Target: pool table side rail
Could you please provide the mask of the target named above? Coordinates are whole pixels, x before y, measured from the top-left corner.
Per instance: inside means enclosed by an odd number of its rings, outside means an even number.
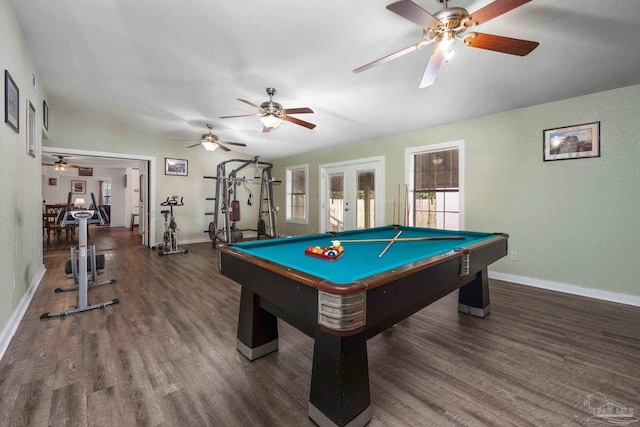
[[[495,233],[494,237],[466,246],[462,246],[441,254],[410,263],[393,269],[364,278],[354,283],[353,286],[348,287],[325,280],[316,283],[319,290],[329,293],[344,295],[361,291],[363,285],[368,289],[372,289],[413,274],[421,270],[428,269],[440,264],[456,258],[462,258],[469,255],[469,262],[466,274],[462,274],[462,267],[461,270],[461,277],[471,274],[474,274],[481,270],[483,263],[489,264],[501,258],[506,254],[507,249],[508,234],[502,233]],[[502,247],[504,245],[504,252],[498,248],[496,255],[489,260],[478,260],[473,257],[473,253],[481,249],[487,248],[491,246]]]
[[[233,248],[233,245],[222,244],[216,247],[220,251],[255,265],[274,272],[303,284],[316,288],[319,283],[328,281],[326,279],[292,268],[281,265],[272,261],[267,260]],[[356,281],[349,285],[335,285],[343,289],[335,293],[343,294],[347,294],[359,292],[364,289],[362,283]],[[222,272],[222,258],[218,257],[218,269]]]
[[[218,250],[253,264],[317,289],[324,292],[339,295],[346,295],[353,294],[377,287],[424,269],[431,268],[439,264],[455,258],[461,257],[492,245],[506,245],[508,240],[508,234],[495,232],[493,237],[467,246],[462,246],[441,254],[427,258],[355,281],[350,284],[336,284],[324,278],[317,276],[267,260],[233,248],[233,245],[223,244],[217,246]],[[469,269],[472,274],[481,269],[475,266],[474,256],[470,256],[470,264]],[[493,262],[503,256],[504,254],[488,262]]]

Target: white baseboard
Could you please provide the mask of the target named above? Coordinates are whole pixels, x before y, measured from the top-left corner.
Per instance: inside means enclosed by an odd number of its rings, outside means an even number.
[[[0,335],[0,360],[2,359],[30,303],[46,271],[43,263],[38,271],[32,281],[27,292],[23,296],[6,326]]]
[[[640,307],[640,296],[620,293],[600,289],[588,288],[575,285],[556,282],[527,277],[489,271],[489,278],[520,284],[533,287],[556,291],[576,295],[634,306]]]
[[[190,244],[202,243],[207,242],[211,242],[211,241],[208,237],[206,238],[194,239],[186,240],[182,240],[178,239],[178,243],[179,245]]]
[[[178,237],[178,243],[179,245],[200,243],[211,242],[211,239],[207,237],[206,238],[202,238],[185,240],[180,240],[179,235]],[[247,231],[242,231],[243,237],[243,239],[253,239],[257,237],[257,233],[258,232],[249,230]],[[157,244],[162,245],[162,242]]]

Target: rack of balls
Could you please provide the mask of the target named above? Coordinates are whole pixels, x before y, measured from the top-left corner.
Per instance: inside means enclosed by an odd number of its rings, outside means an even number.
[[[333,240],[331,246],[318,246],[312,247],[310,246],[305,249],[305,255],[311,256],[327,260],[336,260],[341,257],[344,253],[344,249],[339,240]]]

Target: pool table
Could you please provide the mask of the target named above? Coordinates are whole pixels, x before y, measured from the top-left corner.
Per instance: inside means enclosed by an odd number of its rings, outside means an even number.
[[[444,230],[402,226],[384,226],[366,229],[246,242],[219,246],[219,271],[242,286],[238,322],[237,349],[251,361],[278,349],[277,317],[282,319],[314,339],[313,358],[308,416],[319,426],[363,426],[371,420],[368,366],[366,341],[386,329],[453,291],[460,288],[458,311],[483,318],[490,312],[487,266],[506,255],[508,238],[507,234]],[[307,247],[330,246],[335,239],[341,241],[344,251],[340,258],[328,260],[306,255]],[[399,238],[380,256],[389,243],[401,231]]]

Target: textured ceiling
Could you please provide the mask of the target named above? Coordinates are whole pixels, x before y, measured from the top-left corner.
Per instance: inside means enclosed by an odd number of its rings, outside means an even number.
[[[640,83],[640,50],[637,46],[640,12],[637,0],[535,0],[476,28],[481,32],[541,42],[539,47],[525,58],[465,47],[457,40],[454,58],[441,68],[434,85],[420,90],[418,86],[431,51],[430,46],[356,75],[352,69],[423,39],[421,28],[384,8],[391,0],[365,0],[304,2],[297,0],[262,1],[148,0],[55,1],[12,0],[51,109],[61,106],[82,110],[162,135],[166,139],[198,139],[206,130],[205,123],[213,123],[219,139],[247,143],[236,151],[270,159],[417,130],[489,114]],[[286,108],[309,107],[316,113],[296,116],[317,125],[314,131],[286,122],[270,133],[262,133],[258,118],[219,119],[219,116],[254,113],[251,107],[235,99],[242,98],[258,104],[268,100],[265,88],[274,86],[278,91],[274,99]],[[449,5],[476,11],[490,0],[450,0]],[[443,7],[438,0],[413,0],[433,14]]]

